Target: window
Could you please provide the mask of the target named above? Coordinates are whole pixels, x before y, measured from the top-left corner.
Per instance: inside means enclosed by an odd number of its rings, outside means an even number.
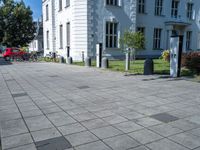
[[[67,33],[66,32],[67,38],[67,46],[70,46],[70,23],[69,21],[66,25],[66,31]]]
[[[66,7],[69,7],[70,5],[70,0],[66,0]]]
[[[117,6],[118,4],[118,0],[106,0],[106,4],[109,5],[113,5]]]
[[[192,31],[187,31],[186,34],[186,49],[189,50],[191,49],[191,43]]]
[[[138,0],[138,13],[145,13],[145,0]]]
[[[193,4],[191,3],[187,3],[187,18],[191,20],[192,19],[193,11]]]
[[[179,1],[177,0],[172,0],[171,13],[171,17],[173,18],[177,18],[178,16],[178,11]]]
[[[155,15],[157,16],[161,16],[162,15],[163,5],[163,0],[155,0]]]
[[[59,0],[59,11],[63,10],[62,9],[62,0]]]
[[[46,5],[46,21],[49,20],[49,7],[50,6]]]
[[[118,46],[118,38],[117,33],[118,23],[108,22],[106,24],[106,48],[117,48]]]
[[[46,40],[47,44],[47,49],[49,49],[49,31],[47,31],[46,35],[46,39],[47,41]]]
[[[153,44],[153,49],[161,49],[161,35],[162,29],[158,28],[155,28],[154,31]]]
[[[144,34],[145,36],[145,27],[137,27],[137,32],[140,32]]]
[[[60,49],[64,48],[63,47],[63,25],[60,25],[60,32],[59,30],[60,36]]]

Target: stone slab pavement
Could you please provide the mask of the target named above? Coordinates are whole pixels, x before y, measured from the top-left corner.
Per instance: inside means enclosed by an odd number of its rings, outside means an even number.
[[[158,76],[125,76],[121,73],[112,72],[99,69],[71,66],[65,64],[43,63],[15,63],[7,65],[0,65],[0,129],[2,150],[103,150],[200,150],[200,84],[180,79],[161,78]]]

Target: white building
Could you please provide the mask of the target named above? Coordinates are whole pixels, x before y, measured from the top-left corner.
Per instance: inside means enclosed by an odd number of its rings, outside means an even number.
[[[96,52],[95,47],[96,43],[103,43],[103,47],[104,55],[111,57],[120,57],[124,55],[119,46],[119,39],[120,37],[126,29],[130,29],[134,31],[138,30],[144,33],[146,38],[146,48],[139,53],[140,56],[157,56],[161,54],[162,50],[169,48],[169,39],[173,32],[183,36],[183,50],[195,50],[200,49],[200,0],[70,0],[43,0],[43,12],[44,42],[44,53],[47,54],[54,52],[65,57],[67,56],[67,49],[70,49],[70,56],[72,56],[74,60],[81,60],[82,54],[84,51],[85,57],[90,56],[94,57]]]
[[[43,38],[44,40],[43,33],[43,23],[41,22],[37,22],[36,24],[35,22],[36,30],[35,36],[34,38],[31,42],[30,44],[29,42],[29,52],[42,52],[44,51],[44,47],[43,44],[44,46]]]

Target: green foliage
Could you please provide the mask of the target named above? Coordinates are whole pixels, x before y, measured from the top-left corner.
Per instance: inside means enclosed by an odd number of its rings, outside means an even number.
[[[120,38],[120,42],[121,48],[126,49],[124,48],[129,48],[137,50],[142,49],[146,48],[145,47],[145,39],[144,35],[140,32],[125,31],[123,36]]]
[[[33,23],[32,12],[30,9],[30,7],[26,7],[23,1],[19,2],[14,2],[14,0],[1,0],[0,9],[0,44],[5,45],[9,47],[11,46],[14,47],[25,46],[33,40],[35,31],[36,30],[35,27],[34,23]]]
[[[161,58],[165,61],[168,61],[169,63],[170,59],[170,50],[164,50],[162,53],[162,54]]]

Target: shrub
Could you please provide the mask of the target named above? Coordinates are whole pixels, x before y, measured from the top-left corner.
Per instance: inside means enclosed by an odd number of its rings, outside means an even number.
[[[162,53],[161,59],[162,58],[164,60],[169,62],[170,60],[170,50],[164,50]]]
[[[187,68],[192,72],[196,74],[200,74],[200,52],[191,52],[187,54],[185,54],[183,55],[182,60],[182,66],[186,67]]]

